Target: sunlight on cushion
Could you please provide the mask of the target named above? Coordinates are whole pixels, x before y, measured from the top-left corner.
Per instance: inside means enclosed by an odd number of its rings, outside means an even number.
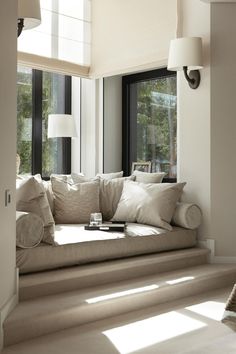
[[[152,285],[134,289],[130,289],[128,290],[110,294],[88,299],[85,301],[90,304],[112,299],[120,297],[123,297],[128,295],[135,294],[152,290],[156,289],[160,286],[154,284]]]
[[[116,347],[120,354],[128,354],[166,340],[197,330],[206,326],[205,323],[191,318],[174,311],[163,314],[143,320],[119,327],[102,332]]]
[[[225,305],[224,303],[213,301],[208,301],[199,304],[187,307],[185,308],[188,310],[203,316],[217,321],[221,321],[224,311]]]
[[[168,281],[166,281],[167,284],[172,285],[184,282],[189,281],[194,279],[194,277],[190,276],[188,277],[183,277],[176,279]]]

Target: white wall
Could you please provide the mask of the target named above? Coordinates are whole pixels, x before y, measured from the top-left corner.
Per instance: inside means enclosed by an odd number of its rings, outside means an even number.
[[[169,40],[175,37],[177,17],[177,0],[101,0],[93,1],[92,12],[92,62],[90,74],[96,77],[105,76],[109,76],[121,73],[129,72],[162,66],[166,61],[168,54],[169,44]]]
[[[72,172],[77,173],[81,172],[80,143],[80,139],[81,133],[80,129],[81,109],[81,79],[77,77],[72,77],[72,115],[75,121],[77,134],[78,135],[76,138],[72,138],[72,142],[71,149],[72,152],[71,157],[71,168]]]
[[[0,46],[1,50],[0,61],[0,108],[0,194],[0,317],[5,306],[16,292],[15,283],[15,201],[15,191],[16,159],[16,36],[17,2],[14,0],[0,1]],[[8,207],[5,207],[5,189],[11,190],[12,202]]]
[[[104,173],[119,171],[123,170],[122,169],[122,76],[115,76],[113,77],[105,78],[104,81]]]
[[[235,208],[236,194],[235,184],[236,178],[236,156],[236,93],[235,87],[236,73],[236,43],[235,39],[236,31],[236,3],[220,4],[211,4],[211,190],[212,216],[212,234],[216,242],[216,255],[232,256],[236,256],[236,206]]]
[[[210,114],[210,15],[210,6],[198,0],[182,0],[181,4],[182,32],[182,36],[198,36],[203,38],[204,56],[204,67],[201,71],[201,82],[199,88],[195,90],[191,89],[185,79],[182,71],[177,74],[178,110],[178,171],[177,173],[179,181],[187,181],[183,200],[188,201],[194,201],[200,205],[204,213],[203,223],[199,233],[199,238],[211,237],[211,196],[210,192],[211,180],[211,172],[210,131],[211,127]]]

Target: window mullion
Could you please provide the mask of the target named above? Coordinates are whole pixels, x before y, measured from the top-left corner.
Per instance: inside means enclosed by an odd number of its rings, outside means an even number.
[[[43,94],[42,89],[42,71],[37,70],[33,70],[32,75],[32,174],[36,174],[38,173],[42,174],[42,98]]]

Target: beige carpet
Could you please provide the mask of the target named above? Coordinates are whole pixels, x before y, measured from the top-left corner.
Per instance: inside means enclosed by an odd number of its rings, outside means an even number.
[[[122,354],[213,354],[236,354],[236,340],[235,333],[220,322],[226,301],[233,287],[225,289],[203,294],[155,307],[150,308],[101,321],[95,322],[91,324],[63,331],[32,340],[16,345],[4,349],[2,354]]]

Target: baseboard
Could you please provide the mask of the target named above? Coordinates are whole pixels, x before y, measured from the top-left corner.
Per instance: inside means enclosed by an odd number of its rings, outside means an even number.
[[[236,263],[236,256],[230,257],[220,256],[216,256],[215,253],[215,240],[213,239],[205,239],[207,240],[202,240],[198,241],[198,246],[201,248],[208,248],[210,251],[209,262],[213,264],[227,264]]]
[[[15,308],[18,303],[19,299],[18,293],[19,285],[18,287],[19,277],[19,270],[20,269],[16,268],[15,275],[15,293],[5,304],[0,311],[0,352],[2,351],[4,342],[3,335],[3,324],[9,313]]]

